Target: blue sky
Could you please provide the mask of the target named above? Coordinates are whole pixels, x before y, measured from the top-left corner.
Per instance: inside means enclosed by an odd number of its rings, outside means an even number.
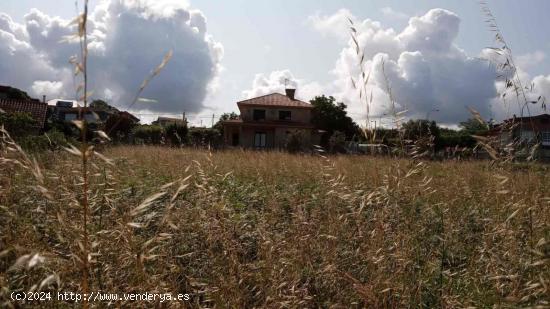
[[[332,94],[334,87],[324,87],[333,82],[335,65],[347,43],[341,38],[319,31],[312,25],[311,16],[327,17],[344,8],[350,12],[358,22],[367,19],[379,22],[384,29],[393,28],[397,34],[407,27],[410,17],[423,15],[433,8],[441,8],[451,11],[460,18],[460,28],[454,44],[465,51],[469,57],[477,57],[483,48],[494,45],[493,36],[484,23],[484,18],[477,1],[405,1],[327,1],[309,0],[293,1],[289,0],[269,1],[265,0],[249,1],[240,0],[228,1],[205,1],[197,0],[188,2],[186,6],[189,10],[200,10],[206,20],[207,34],[223,47],[223,58],[219,61],[220,69],[216,74],[216,90],[207,90],[200,108],[195,108],[193,113],[199,115],[236,110],[235,102],[243,98],[243,93],[255,87],[253,82],[257,74],[264,74],[268,80],[271,72],[288,70],[295,79],[302,81],[297,86],[313,83],[320,85],[314,89]],[[550,21],[545,14],[550,11],[550,2],[542,0],[520,1],[487,1],[516,57],[532,58],[524,55],[538,55],[535,65],[526,64],[523,69],[530,77],[550,75],[550,41],[546,30],[550,28]],[[24,23],[24,15],[36,8],[50,17],[57,16],[67,20],[75,15],[74,1],[40,0],[0,1],[0,12],[6,13],[17,23]],[[92,11],[98,2],[91,0]],[[174,110],[160,111],[171,114]]]

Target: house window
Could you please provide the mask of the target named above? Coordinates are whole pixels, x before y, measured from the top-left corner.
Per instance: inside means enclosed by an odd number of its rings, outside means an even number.
[[[257,121],[260,120],[265,120],[266,118],[266,114],[265,110],[259,110],[255,109],[254,111],[253,109],[253,120]]]
[[[279,111],[279,120],[291,120],[291,111]]]
[[[541,134],[542,141],[542,145],[545,146],[550,146],[550,131],[543,131]]]
[[[256,132],[255,135],[254,142],[254,146],[257,148],[265,148],[266,146],[266,133],[264,132]]]
[[[64,116],[64,120],[66,121],[70,121],[78,119],[77,118],[77,114],[73,113],[66,113]]]

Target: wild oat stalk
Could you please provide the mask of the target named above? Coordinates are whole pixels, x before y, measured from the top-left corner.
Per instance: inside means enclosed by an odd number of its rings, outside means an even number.
[[[406,154],[405,149],[404,130],[402,130],[401,124],[404,119],[404,116],[407,112],[407,110],[397,111],[397,106],[392,90],[390,81],[386,73],[385,68],[385,61],[386,60],[382,59],[382,75],[383,73],[387,93],[390,101],[390,112],[392,116],[393,120],[392,120],[395,125],[399,135],[399,141],[401,153],[402,155]]]
[[[88,159],[92,154],[93,150],[93,146],[89,146],[87,140],[87,121],[85,116],[87,112],[88,88],[88,69],[87,65],[88,53],[87,30],[88,6],[88,0],[84,0],[84,12],[78,16],[77,20],[78,30],[77,35],[79,39],[80,47],[80,62],[76,62],[76,72],[82,74],[83,80],[83,95],[79,98],[83,101],[83,105],[79,110],[79,120],[74,122],[81,133],[81,145],[80,149],[82,180],[82,191],[80,201],[82,209],[82,226],[83,244],[80,246],[82,251],[80,261],[82,264],[82,276],[81,287],[83,295],[89,295],[89,264],[90,248],[88,230],[88,218],[89,214],[88,193],[88,186],[89,182],[88,175]],[[83,308],[88,308],[88,300],[84,299],[83,304]]]
[[[77,96],[83,103],[81,107],[79,104],[79,119],[73,122],[81,132],[81,145],[79,150],[72,146],[67,150],[72,153],[78,155],[81,159],[82,187],[80,202],[82,209],[82,222],[81,231],[83,240],[80,246],[82,252],[79,259],[82,265],[82,275],[81,288],[83,294],[89,295],[89,285],[90,264],[91,256],[88,224],[90,213],[89,196],[89,179],[88,170],[89,161],[93,155],[105,161],[106,163],[111,164],[111,160],[94,151],[94,146],[88,144],[87,137],[88,124],[85,116],[88,112],[88,98],[92,95],[88,91],[88,41],[87,32],[88,10],[88,0],[84,0],[84,11],[75,20],[78,30],[76,34],[79,40],[80,50],[80,59],[75,57],[69,60],[75,67],[75,75],[81,74],[82,78],[82,82],[77,88]],[[131,108],[151,80],[160,73],[167,64],[173,54],[170,50],[165,56],[160,65],[152,71],[150,75],[142,83],[133,100],[127,108]],[[101,139],[110,140],[108,134],[100,130],[95,132]],[[88,303],[85,299],[83,305],[84,309],[88,307]],[[119,118],[118,122],[109,130],[113,130],[119,123],[121,119]],[[82,89],[82,96],[78,95]]]
[[[500,46],[494,47],[488,47],[488,49],[497,55],[497,59],[502,59],[502,61],[496,61],[495,65],[500,74],[496,77],[504,79],[505,90],[499,95],[503,102],[504,106],[507,106],[506,97],[510,90],[515,95],[517,106],[520,111],[520,117],[524,117],[524,109],[526,108],[528,117],[531,117],[530,105],[535,105],[539,104],[542,110],[546,110],[546,98],[540,94],[536,100],[531,100],[528,98],[527,91],[532,93],[534,90],[534,84],[528,87],[524,86],[519,74],[519,69],[515,63],[512,51],[505,39],[499,27],[496,19],[485,0],[480,0],[479,2],[482,12],[487,19],[485,21],[488,26],[490,31],[494,34],[494,40]],[[528,142],[523,143],[520,135],[517,139],[511,141],[504,149],[509,151],[501,159],[504,161],[511,161],[516,159],[516,149],[528,153],[527,157],[528,161],[534,160],[540,143],[536,142],[529,147]],[[507,132],[512,137],[518,126],[520,133],[523,129],[523,120],[516,124],[515,116],[511,122],[503,123],[500,129],[501,133]],[[479,122],[486,124],[479,115],[472,113]],[[530,129],[535,132],[534,124],[532,119],[529,120]],[[486,148],[486,144],[481,144],[490,154],[492,151]],[[493,144],[498,144],[498,141],[493,141]]]
[[[498,55],[504,57],[504,61],[497,64],[497,68],[503,72],[503,75],[499,76],[505,78],[505,90],[501,95],[502,99],[506,97],[506,90],[510,88],[513,90],[516,95],[518,108],[521,108],[521,117],[523,117],[523,107],[526,107],[529,116],[531,115],[528,103],[529,104],[536,104],[540,103],[542,108],[545,109],[545,98],[540,95],[536,101],[529,101],[526,94],[526,90],[533,90],[533,87],[524,87],[523,83],[519,75],[519,71],[514,61],[513,52],[505,40],[503,35],[499,27],[496,19],[485,0],[479,0],[480,6],[487,19],[485,21],[489,28],[489,30],[495,34],[495,42],[502,45],[499,47],[490,47],[488,48]],[[507,70],[511,71],[513,77],[509,78],[506,73]]]
[[[372,90],[370,94],[370,99],[367,93],[367,87],[370,77],[371,69],[367,74],[365,68],[365,55],[362,49],[359,44],[358,31],[352,19],[348,17],[349,26],[351,39],[354,44],[356,54],[358,61],[357,65],[358,65],[360,72],[360,80],[356,81],[352,75],[350,78],[353,88],[359,91],[359,100],[362,101],[364,100],[366,109],[366,123],[363,132],[366,138],[374,142],[375,136],[375,130],[371,129],[369,117],[370,117],[370,106],[372,103]]]

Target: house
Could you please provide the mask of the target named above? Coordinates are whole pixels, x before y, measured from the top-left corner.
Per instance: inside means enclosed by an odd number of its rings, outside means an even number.
[[[492,128],[488,135],[499,136],[500,144],[504,146],[509,144],[512,142],[518,142],[525,145],[532,145],[540,143],[541,155],[544,158],[550,158],[550,114],[542,114],[537,116],[525,117],[514,117],[506,120]]]
[[[238,146],[248,148],[265,149],[284,148],[290,134],[298,132],[301,134],[303,144],[317,144],[320,137],[311,122],[311,113],[313,108],[311,104],[295,99],[295,89],[286,89],[286,95],[275,93],[245,100],[236,103],[241,113],[239,119],[229,120],[223,122],[224,134],[224,142],[226,146]]]
[[[84,117],[88,123],[96,124],[105,123],[110,116],[117,115],[128,117],[135,122],[139,122],[138,118],[125,111],[120,111],[116,108],[109,105],[102,101],[95,101],[91,103],[89,107],[83,108],[78,106],[76,101],[72,100],[57,99],[49,101],[50,114],[54,118],[61,121],[70,121],[79,119],[79,114],[83,113]]]
[[[183,118],[179,118],[163,117],[159,116],[156,121],[153,121],[152,124],[162,126],[160,127],[165,127],[169,125],[174,124],[181,126],[186,126],[187,124],[187,119],[186,121],[185,116],[184,114]]]
[[[52,116],[56,119],[62,121],[70,121],[78,119],[80,113],[83,113],[85,118],[88,123],[103,123],[113,114],[118,113],[118,109],[114,108],[107,109],[102,107],[95,107],[91,105],[85,108],[78,107],[77,102],[73,100],[67,100],[57,99],[48,102],[55,104],[49,106]]]
[[[36,127],[38,130],[43,129],[45,124],[48,106],[46,103],[31,99],[30,100],[18,99],[0,99],[0,112],[13,113],[28,113],[36,122]]]
[[[140,119],[130,113],[126,111],[121,111],[120,113],[119,111],[119,116],[130,119],[132,122],[136,123],[140,122]]]

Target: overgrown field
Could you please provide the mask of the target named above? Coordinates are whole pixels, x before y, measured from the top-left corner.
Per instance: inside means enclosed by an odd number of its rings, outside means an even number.
[[[492,165],[488,162],[423,162],[361,156],[342,156],[296,155],[274,152],[225,151],[221,152],[155,147],[116,147],[101,151],[113,164],[94,156],[89,167],[89,217],[86,236],[83,232],[81,198],[82,184],[81,159],[66,152],[39,154],[36,165],[15,151],[3,150],[0,166],[0,306],[73,306],[58,301],[25,303],[9,300],[12,291],[80,291],[83,280],[81,252],[90,252],[89,290],[115,293],[191,293],[191,301],[154,304],[162,307],[271,308],[338,308],[469,307],[549,307],[550,263],[550,175],[548,165]],[[110,303],[131,307],[153,307],[154,303],[118,301]],[[95,307],[107,307],[109,302],[90,303]],[[84,238],[89,237],[90,248],[85,248]]]

